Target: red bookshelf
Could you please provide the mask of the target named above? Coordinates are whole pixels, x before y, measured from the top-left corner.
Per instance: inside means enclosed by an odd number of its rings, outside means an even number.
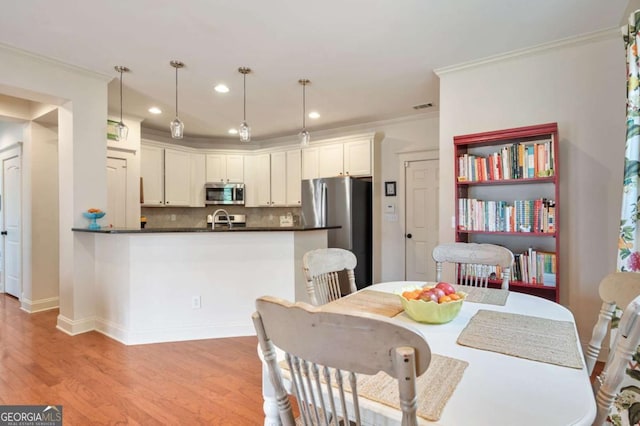
[[[559,216],[560,208],[558,164],[558,145],[559,141],[557,123],[537,125],[458,136],[454,136],[454,149],[456,241],[498,244],[508,248],[513,252],[517,263],[512,270],[511,290],[537,295],[557,302],[559,298],[560,274],[560,235]]]

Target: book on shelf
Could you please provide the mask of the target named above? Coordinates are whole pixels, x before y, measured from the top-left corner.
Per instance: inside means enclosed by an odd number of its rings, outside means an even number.
[[[458,157],[458,182],[470,182],[493,181],[499,180],[540,178],[549,176],[553,176],[553,141],[543,141],[531,143],[518,142],[498,148],[498,150],[485,156],[465,153]]]
[[[526,252],[514,254],[514,262],[512,270],[512,281],[518,281],[535,285],[542,285],[548,287],[556,287],[556,254],[552,252],[541,251],[530,247]]]
[[[473,198],[458,198],[458,229],[469,231],[496,232],[512,232],[555,233],[555,201],[544,198],[533,200],[516,200],[511,204],[506,201],[480,200]]]

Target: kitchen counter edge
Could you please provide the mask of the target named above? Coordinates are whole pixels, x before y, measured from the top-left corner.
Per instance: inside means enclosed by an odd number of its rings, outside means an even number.
[[[160,233],[176,233],[213,232],[271,232],[294,231],[308,231],[321,230],[338,229],[342,226],[312,227],[297,226],[289,227],[236,227],[228,228],[227,226],[213,229],[209,227],[205,228],[192,228],[188,227],[178,228],[144,228],[140,229],[128,228],[104,228],[100,229],[76,228],[72,228],[72,231],[81,232],[107,234],[137,234]]]

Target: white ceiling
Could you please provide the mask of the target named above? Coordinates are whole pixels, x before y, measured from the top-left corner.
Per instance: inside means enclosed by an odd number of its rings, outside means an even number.
[[[92,0],[24,0],[3,2],[0,17],[0,42],[113,77],[109,90],[109,112],[119,114],[118,75],[113,66],[125,65],[133,71],[124,76],[124,113],[144,118],[142,126],[168,132],[168,123],[174,118],[175,72],[168,62],[174,58],[187,64],[179,73],[179,115],[184,123],[187,137],[229,138],[227,131],[242,122],[242,76],[236,69],[245,65],[255,71],[247,76],[247,118],[255,140],[298,133],[302,123],[302,89],[297,79],[308,78],[312,83],[307,88],[307,111],[316,110],[322,115],[318,120],[306,119],[310,131],[418,113],[411,106],[432,101],[436,111],[439,104],[438,80],[434,69],[574,36],[620,26],[629,0],[485,0],[346,0],[270,0],[223,1],[219,0],[111,0],[107,2]],[[223,96],[213,91],[214,84],[225,82],[232,90]],[[146,111],[153,104],[164,111],[156,117]]]

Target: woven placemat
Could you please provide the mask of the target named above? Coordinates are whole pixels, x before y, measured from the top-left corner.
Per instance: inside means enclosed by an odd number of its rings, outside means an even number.
[[[362,290],[341,298],[321,306],[321,310],[337,312],[354,311],[372,313],[388,317],[392,317],[403,311],[403,308],[399,296],[395,294],[371,290]]]
[[[525,315],[484,310],[479,310],[471,319],[457,339],[458,344],[475,348],[542,362],[579,369],[583,369],[583,361],[577,346],[577,340],[573,322],[553,320]]]
[[[430,421],[438,421],[445,406],[461,379],[466,368],[469,364],[468,362],[431,353],[431,361],[427,370],[423,375],[418,377],[416,381],[417,411],[418,416]],[[399,400],[398,381],[384,372],[374,375],[357,374],[357,381],[358,393],[361,398],[365,398],[399,410]],[[290,379],[287,362],[281,360],[279,364],[286,378]],[[350,391],[349,382],[346,376],[344,380],[345,390]]]
[[[487,288],[475,287],[460,285],[453,285],[456,290],[464,292],[467,294],[465,300],[469,302],[496,305],[501,306],[505,306],[509,294],[509,290]]]

